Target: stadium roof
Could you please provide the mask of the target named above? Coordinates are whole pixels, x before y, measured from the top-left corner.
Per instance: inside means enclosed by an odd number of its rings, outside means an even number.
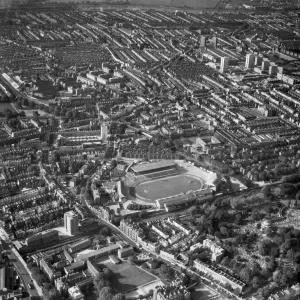
[[[167,167],[175,166],[176,164],[172,161],[155,161],[157,162],[152,162],[139,164],[131,167],[133,171],[137,173],[147,171],[158,169],[162,168]]]

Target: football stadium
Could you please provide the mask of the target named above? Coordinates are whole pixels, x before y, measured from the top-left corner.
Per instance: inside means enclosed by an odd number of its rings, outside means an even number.
[[[131,166],[128,170],[126,183],[131,199],[137,199],[141,201],[154,203],[157,208],[163,208],[169,211],[176,207],[196,201],[205,201],[211,199],[214,191],[215,191],[218,180],[218,176],[214,173],[201,168],[196,167],[183,161],[161,160],[159,161],[152,161],[133,164]]]

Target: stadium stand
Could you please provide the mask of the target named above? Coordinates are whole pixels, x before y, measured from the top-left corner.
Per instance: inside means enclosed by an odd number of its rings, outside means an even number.
[[[175,169],[176,165],[173,161],[155,161],[157,162],[152,162],[140,164],[135,165],[131,167],[131,169],[136,176],[141,175],[146,175],[156,172],[167,170]]]

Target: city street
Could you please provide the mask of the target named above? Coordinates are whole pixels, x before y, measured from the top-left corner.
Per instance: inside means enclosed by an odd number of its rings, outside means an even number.
[[[225,291],[225,289],[217,283],[213,282],[193,271],[189,268],[185,266],[181,265],[180,266],[173,263],[170,264],[170,261],[168,261],[160,257],[161,256],[154,252],[152,252],[147,249],[148,250],[143,250],[160,260],[164,262],[165,264],[170,265],[178,272],[180,273],[184,270],[185,270],[187,274],[196,276],[211,288],[215,288],[221,296],[215,299],[221,299],[226,300],[227,298]],[[129,244],[134,247],[138,248],[138,244],[136,243],[124,234],[120,229],[109,222],[106,221],[102,219],[100,219],[95,215],[98,218],[99,222],[111,228],[111,230],[124,240]],[[232,297],[234,297],[237,299],[241,299],[235,295],[232,292]],[[89,208],[88,204],[87,207]],[[91,213],[93,214],[92,210]]]
[[[8,244],[4,240],[2,236],[2,231],[0,231],[1,235],[1,239],[3,247],[3,248],[7,253],[9,259],[12,264],[13,264],[21,279],[25,289],[27,290],[31,297],[42,297],[42,293],[41,292],[39,293],[37,289],[28,289],[28,284],[32,283],[32,279],[27,268],[24,265],[21,260],[22,259],[15,248],[11,249]]]

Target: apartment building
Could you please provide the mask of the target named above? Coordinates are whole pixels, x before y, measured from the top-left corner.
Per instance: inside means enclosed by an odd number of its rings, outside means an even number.
[[[241,293],[246,285],[246,284],[213,266],[211,266],[202,262],[198,260],[194,260],[194,266],[197,270],[198,271],[205,273],[207,275],[211,276],[223,284],[230,284],[231,287]]]
[[[209,239],[205,239],[203,242],[203,247],[205,247],[209,249],[211,251],[212,255],[212,261],[214,261],[218,263],[223,258],[225,251],[225,250],[214,242]]]
[[[64,226],[67,232],[72,235],[76,234],[78,231],[78,217],[73,211],[69,211],[64,214]]]

